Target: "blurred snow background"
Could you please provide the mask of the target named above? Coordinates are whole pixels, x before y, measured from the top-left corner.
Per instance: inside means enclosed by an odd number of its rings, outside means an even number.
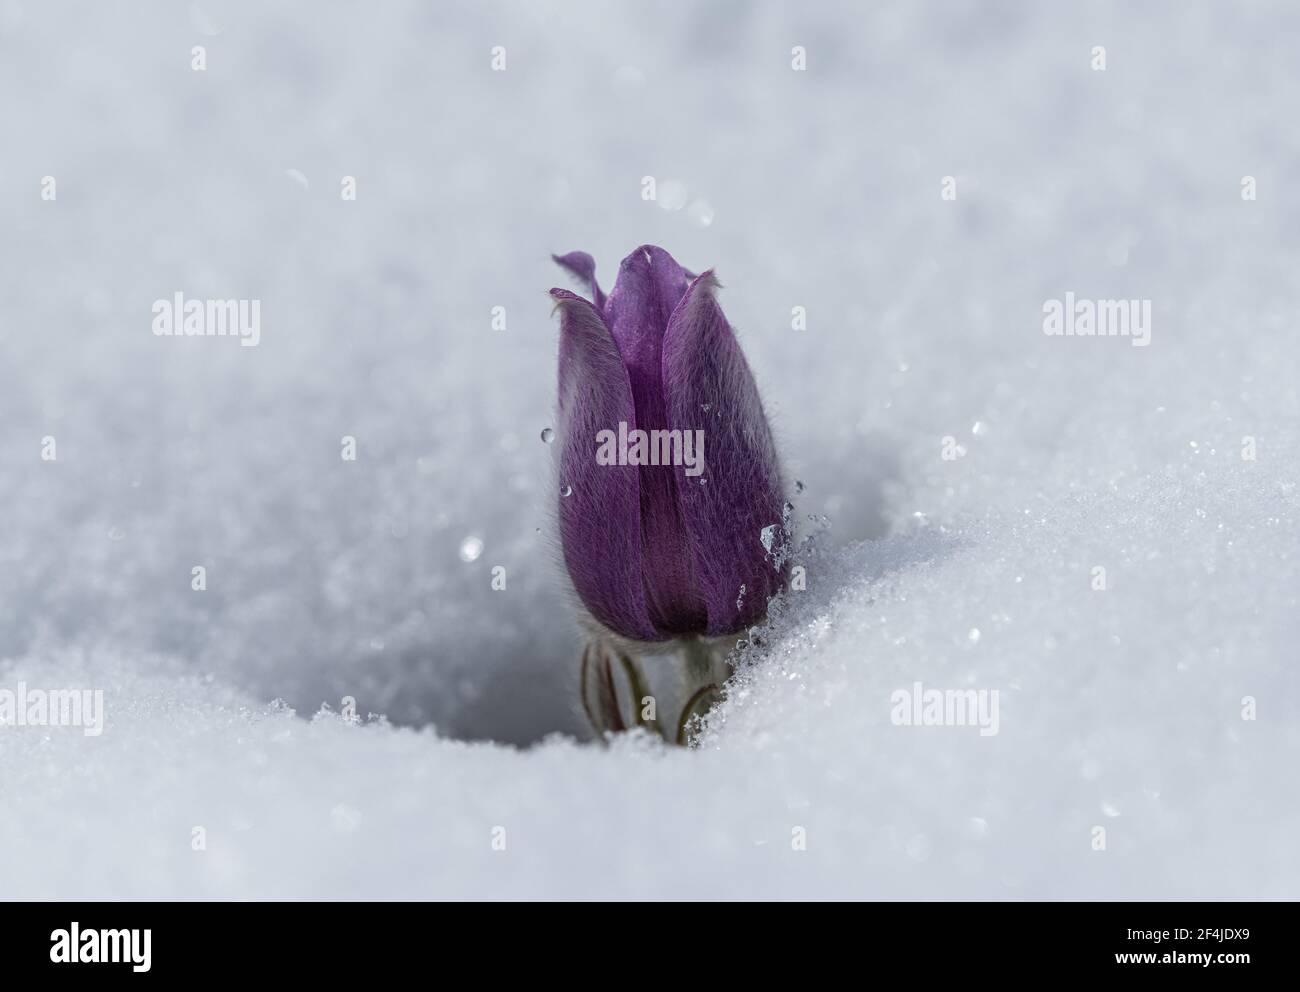
[[[1289,121],[1300,98],[1300,10],[1278,4],[670,4],[519,2],[339,4],[0,2],[0,498],[0,686],[103,687],[108,725],[99,739],[74,729],[0,728],[0,833],[6,897],[961,897],[1298,897],[1297,503],[1300,137]],[[566,283],[550,252],[590,250],[608,289],[622,254],[658,242],[695,270],[712,265],[775,422],[800,511],[832,522],[806,561],[809,588],[780,607],[697,752],[670,751],[638,738],[592,747],[573,706],[578,638],[553,553],[549,448],[556,329],[545,290]],[[1065,294],[1153,299],[1153,343],[1044,337],[1040,307]],[[262,300],[262,344],[152,336],[151,302],[174,294]],[[914,683],[1001,691],[1001,732],[891,726],[889,695]],[[388,719],[357,727],[314,712],[347,696]],[[341,436],[358,438],[358,461],[340,460]],[[339,199],[342,176],[357,177],[357,202]],[[207,592],[190,590],[192,566],[208,568]],[[644,175],[657,177],[659,202],[640,199]],[[57,438],[58,462],[39,460],[45,435]],[[39,199],[41,177],[57,178],[57,201]],[[807,72],[791,71],[792,46],[807,48]],[[506,566],[507,591],[490,590],[492,566]],[[807,307],[807,330],[791,330],[791,307]],[[506,47],[507,71],[490,71],[494,45]],[[957,201],[940,199],[942,177],[957,178]],[[965,455],[941,460],[944,436]]]

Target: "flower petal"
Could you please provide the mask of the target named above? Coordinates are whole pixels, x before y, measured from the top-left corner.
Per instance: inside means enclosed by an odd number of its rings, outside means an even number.
[[[609,428],[617,433],[620,420],[633,427],[636,417],[628,375],[613,337],[594,305],[567,290],[552,289],[551,294],[561,315],[557,433],[560,467],[559,525],[566,568],[584,605],[598,621],[616,633],[640,640],[662,640],[648,615],[642,570],[639,475],[636,466],[599,465],[596,457],[598,432]]]
[[[704,431],[703,473],[688,477],[685,465],[675,468],[682,516],[689,536],[698,584],[707,603],[709,635],[733,634],[762,619],[769,598],[779,590],[784,576],[762,541],[763,528],[776,524],[774,547],[782,539],[784,495],[776,449],[754,380],[732,331],[713,295],[718,283],[710,270],[694,280],[670,319],[663,343],[663,378],[671,429]]]
[[[632,375],[635,393],[638,374],[648,383],[659,384],[661,370],[659,359],[663,336],[672,313],[685,294],[689,283],[684,271],[670,254],[657,246],[643,245],[634,250],[621,263],[615,285],[605,304],[604,314]]]
[[[606,303],[606,320],[627,366],[636,412],[636,426],[645,432],[669,428],[662,378],[662,344],[669,320],[689,285],[682,269],[667,251],[652,245],[641,246],[623,260],[616,283]],[[678,635],[703,632],[707,619],[707,607],[699,594],[694,564],[680,511],[675,470],[668,465],[644,465],[640,467],[641,507],[641,534],[647,603],[652,622],[663,632]]]
[[[552,257],[555,262],[564,268],[588,290],[597,309],[603,312],[606,300],[605,294],[601,290],[595,278],[595,262],[591,255],[580,251],[574,251],[562,256],[553,254]]]

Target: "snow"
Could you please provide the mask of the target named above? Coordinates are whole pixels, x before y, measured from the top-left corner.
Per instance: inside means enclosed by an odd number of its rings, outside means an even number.
[[[52,4],[0,3],[1,245],[0,687],[103,688],[105,729],[0,726],[0,834],[6,898],[1296,898],[1300,893],[1297,487],[1296,133],[1282,124],[1300,96],[1296,65],[1276,42],[1300,26],[1287,6],[885,4],[641,6],[537,1],[454,5]],[[549,253],[590,250],[607,289],[622,255],[643,242],[662,244],[696,272],[712,265],[772,416],[812,544],[795,554],[808,575],[740,654],[741,671],[696,750],[668,749],[644,735],[591,744],[575,703],[579,636],[553,543],[550,426],[556,329],[545,290],[567,283]],[[174,295],[262,300],[260,344],[151,335],[150,305]],[[1042,305],[1065,296],[1152,300],[1152,342],[1044,335]],[[890,695],[917,684],[999,691],[999,729],[895,726]],[[339,198],[342,176],[357,177],[356,202]],[[207,46],[207,71],[189,68],[195,44]],[[808,71],[791,71],[793,46],[807,48]],[[642,177],[656,176],[659,199],[641,200]],[[507,71],[491,71],[492,46],[507,49]]]

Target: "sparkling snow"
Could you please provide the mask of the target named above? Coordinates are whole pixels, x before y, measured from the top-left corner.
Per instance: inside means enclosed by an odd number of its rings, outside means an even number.
[[[881,4],[626,3],[110,4],[0,0],[0,261],[0,497],[0,687],[103,688],[106,729],[0,726],[0,892],[7,898],[389,898],[498,897],[1235,898],[1300,896],[1300,575],[1299,208],[1300,64],[1282,41],[1300,29],[1292,6]],[[662,244],[695,272],[712,265],[777,429],[800,528],[813,540],[792,556],[808,576],[739,653],[740,672],[696,751],[669,749],[644,736],[591,744],[575,701],[579,636],[555,548],[552,425],[556,328],[545,290],[568,285],[549,253],[589,250],[607,290],[622,256],[644,242]],[[261,300],[260,344],[152,335],[150,304],[174,295]],[[1152,341],[1045,336],[1042,306],[1063,296],[1152,300]],[[999,730],[895,725],[890,694],[915,686],[999,691]]]

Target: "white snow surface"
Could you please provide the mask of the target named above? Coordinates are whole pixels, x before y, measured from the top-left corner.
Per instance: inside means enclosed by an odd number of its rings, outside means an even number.
[[[0,411],[0,687],[103,688],[105,729],[0,726],[0,898],[1300,898],[1298,531],[1300,163],[1300,8],[1277,4],[759,3],[62,3],[0,1]],[[663,245],[694,271],[712,266],[777,430],[798,515],[830,521],[798,556],[809,576],[738,655],[739,673],[696,750],[669,748],[643,735],[592,743],[574,702],[580,637],[554,544],[552,450],[538,435],[552,420],[556,326],[545,290],[569,285],[548,254],[589,250],[608,290],[621,257],[643,242]],[[152,335],[151,304],[174,294],[262,300],[261,345]],[[1152,300],[1152,343],[1043,335],[1042,304],[1065,295]],[[999,691],[1000,729],[895,726],[890,694],[913,685]],[[356,697],[360,723],[338,716],[344,696]],[[357,201],[340,199],[341,177],[356,176]],[[641,199],[642,176],[656,177],[658,201]],[[357,438],[357,461],[340,458],[342,436]]]

